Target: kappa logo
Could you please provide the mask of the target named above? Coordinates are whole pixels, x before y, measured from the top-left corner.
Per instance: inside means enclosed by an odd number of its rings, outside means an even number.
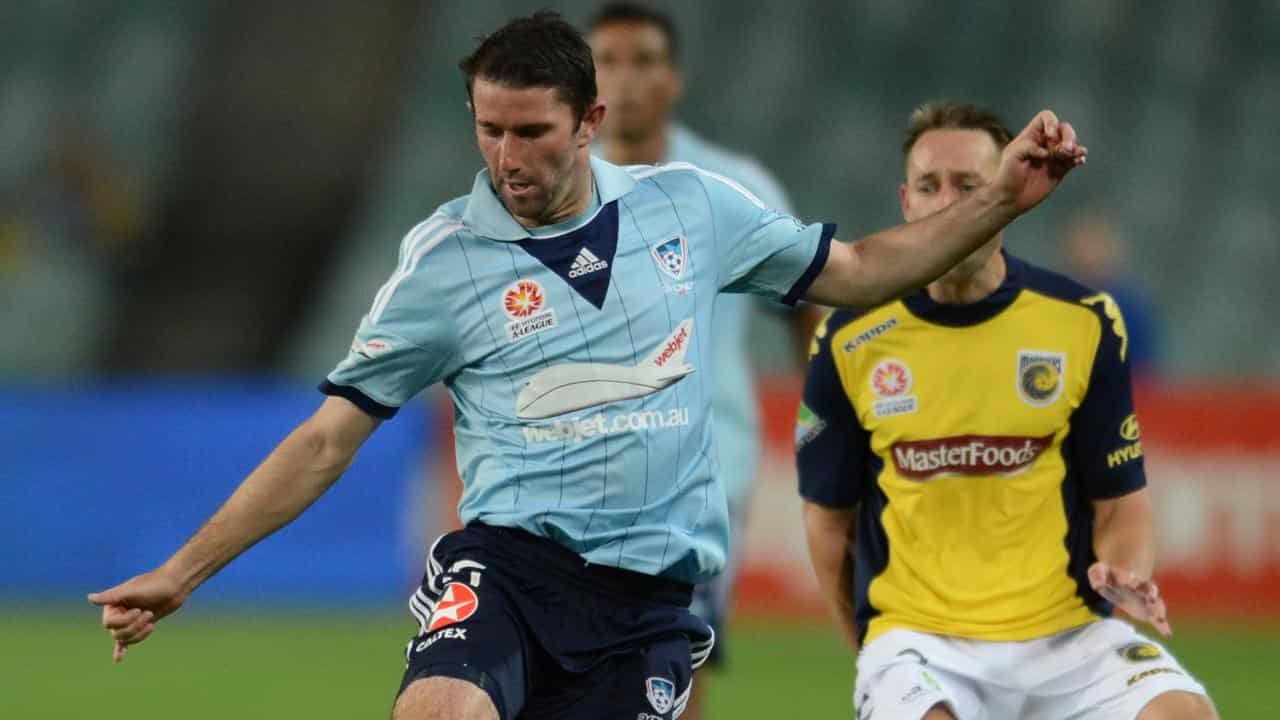
[[[609,267],[608,262],[601,259],[591,252],[589,248],[583,247],[579,252],[571,265],[568,275],[571,279],[590,274]]]
[[[667,679],[659,677],[649,677],[645,682],[646,696],[651,705],[659,715],[664,715],[672,708],[675,698],[675,686],[673,682]]]
[[[1082,299],[1081,303],[1092,306],[1101,304],[1104,315],[1112,322],[1112,330],[1120,341],[1120,348],[1119,352],[1122,362],[1126,360],[1128,341],[1128,335],[1123,315],[1116,301],[1108,293],[1099,293],[1099,294]]]
[[[1138,673],[1130,677],[1127,681],[1127,685],[1131,686],[1154,675],[1165,674],[1183,674],[1181,671],[1174,668],[1162,667],[1148,670]]]
[[[1022,350],[1017,353],[1017,390],[1021,398],[1030,405],[1037,407],[1046,407],[1056,401],[1060,396],[1063,388],[1065,369],[1065,354],[1055,352]]]
[[[844,344],[842,349],[846,352],[851,352],[861,345],[882,335],[897,326],[898,322],[896,317],[892,317],[887,320],[859,334]]]
[[[506,289],[503,296],[503,310],[512,320],[504,326],[510,343],[558,326],[554,310],[546,307],[546,293],[537,281],[521,279]]]
[[[680,280],[684,275],[687,264],[687,241],[682,235],[652,248],[652,253],[659,267],[674,280]]]
[[[426,633],[432,633],[443,628],[465,621],[473,615],[478,608],[478,598],[473,590],[463,583],[455,582],[447,586],[436,606]]]

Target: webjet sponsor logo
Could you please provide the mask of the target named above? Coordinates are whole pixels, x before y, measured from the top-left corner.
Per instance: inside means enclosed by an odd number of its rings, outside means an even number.
[[[684,349],[689,337],[689,326],[682,325],[677,330],[673,336],[667,340],[662,349],[654,359],[653,363],[659,367],[663,367],[682,350]]]
[[[579,442],[594,437],[630,432],[654,431],[685,427],[690,425],[689,408],[676,408],[669,410],[650,410],[608,415],[601,413],[586,418],[563,420],[541,425],[527,425],[522,428],[526,441],[533,443],[548,443]]]
[[[1023,472],[1032,465],[1051,444],[1054,436],[1050,435],[1039,438],[1008,436],[960,436],[938,439],[895,443],[892,447],[892,458],[898,474],[903,477],[922,481],[944,476],[962,475],[967,476],[996,475],[1013,476]]]

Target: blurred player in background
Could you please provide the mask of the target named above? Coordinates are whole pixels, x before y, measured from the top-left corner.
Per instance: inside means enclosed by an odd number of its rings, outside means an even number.
[[[1107,292],[1123,311],[1129,340],[1129,365],[1136,381],[1156,379],[1159,369],[1159,313],[1147,290],[1133,272],[1127,244],[1113,222],[1103,212],[1087,211],[1075,214],[1067,224],[1061,238],[1061,251],[1069,272],[1083,283]]]
[[[462,62],[478,146],[485,162],[468,195],[449,201],[405,237],[397,269],[376,296],[347,355],[320,387],[330,397],[256,468],[197,534],[160,567],[90,597],[116,642],[115,656],[153,634],[158,620],[178,609],[196,588],[250,546],[294,519],[334,483],[379,424],[429,384],[445,382],[455,405],[454,432],[463,491],[458,512],[466,527],[439,538],[430,550],[422,585],[409,602],[419,629],[406,648],[406,668],[392,714],[399,720],[623,717],[669,720],[681,714],[692,692],[692,671],[711,653],[712,630],[688,610],[694,585],[711,580],[723,570],[729,538],[726,500],[717,477],[710,419],[714,296],[721,292],[753,292],[791,303],[802,297],[836,306],[877,305],[939,276],[1005,225],[1043,200],[1086,155],[1071,127],[1047,111],[1038,114],[1003,155],[998,178],[982,191],[929,219],[877,233],[855,244],[832,243],[832,225],[806,224],[771,210],[734,182],[686,165],[621,168],[589,155],[607,106],[598,100],[592,52],[579,32],[552,12],[512,21],[490,35]]]
[[[788,215],[792,212],[786,195],[774,177],[756,161],[706,141],[672,118],[672,112],[684,89],[679,64],[679,37],[672,18],[643,4],[622,2],[606,4],[591,21],[588,40],[593,50],[600,94],[609,109],[594,150],[614,164],[624,165],[684,162],[737,181],[767,206]],[[753,313],[764,308],[762,300],[748,295],[729,294],[718,297],[714,315],[715,372],[712,403],[720,477],[728,501],[731,537],[725,571],[712,582],[697,586],[691,610],[711,624],[718,638],[707,665],[714,668],[723,664],[726,636],[724,631],[739,560],[738,548],[744,532],[760,451],[760,421],[748,339]],[[701,716],[700,703],[694,699],[684,716],[696,720]],[[813,311],[812,305],[792,316],[798,319]]]
[[[836,310],[816,331],[796,432],[798,465],[810,553],[825,597],[848,641],[858,649],[857,717],[974,720],[981,718],[1215,718],[1204,688],[1164,649],[1110,615],[1114,604],[1168,636],[1165,606],[1153,581],[1154,539],[1137,420],[1132,405],[1125,324],[1112,298],[1006,254],[1000,232],[927,289],[872,310]],[[917,222],[984,191],[997,175],[1010,133],[993,114],[969,104],[926,105],[912,114],[904,147],[906,177],[898,192],[904,219]]]

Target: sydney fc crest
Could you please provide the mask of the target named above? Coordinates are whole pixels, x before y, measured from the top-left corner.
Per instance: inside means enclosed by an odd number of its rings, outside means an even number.
[[[659,677],[649,677],[646,681],[646,696],[655,711],[660,715],[664,715],[672,708],[675,698],[675,684],[669,680]]]
[[[687,264],[687,241],[682,235],[656,246],[652,250],[654,257],[659,267],[668,275],[675,280],[679,280],[683,277]]]

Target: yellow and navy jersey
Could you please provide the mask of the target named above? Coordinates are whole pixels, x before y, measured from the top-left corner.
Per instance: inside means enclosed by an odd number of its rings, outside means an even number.
[[[857,508],[854,594],[859,626],[865,642],[892,628],[999,641],[1016,641],[1045,636],[1110,614],[1111,606],[1090,588],[1085,571],[1095,559],[1092,545],[1093,501],[1126,495],[1145,486],[1141,447],[1131,394],[1124,323],[1112,298],[1006,254],[1007,278],[996,292],[974,304],[938,304],[923,291],[869,311],[836,310],[817,328],[795,434],[800,491],[807,500],[832,508]]]

